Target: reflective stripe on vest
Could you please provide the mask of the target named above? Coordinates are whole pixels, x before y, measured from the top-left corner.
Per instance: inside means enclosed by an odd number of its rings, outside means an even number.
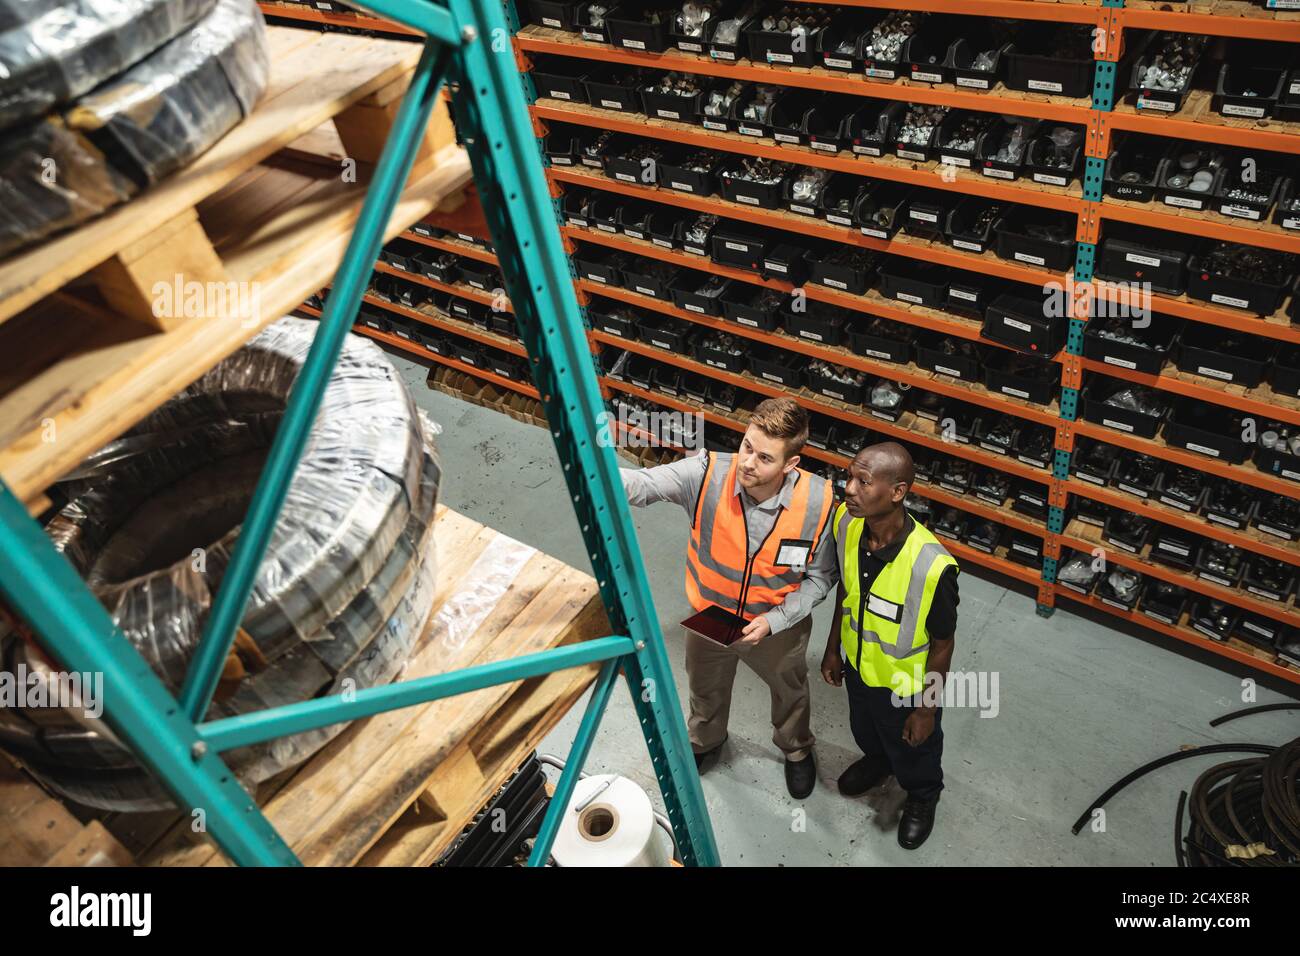
[[[734,492],[739,459],[733,454],[709,453],[704,479],[695,509],[688,547],[685,581],[687,596],[697,612],[712,603],[751,618],[774,607],[803,580],[804,570],[775,565],[781,541],[788,539],[810,540],[809,562],[826,530],[834,500],[829,480],[799,470],[789,506],[781,508],[772,529],[751,559],[749,555],[748,528],[740,496]]]
[[[868,686],[892,687],[899,697],[909,697],[923,688],[929,644],[925,624],[942,572],[957,563],[938,540],[917,521],[896,558],[880,570],[867,596],[862,594],[858,556],[861,540],[866,527],[864,519],[852,519],[843,503],[836,510],[833,531],[845,597],[841,609],[840,635],[846,658]],[[875,611],[871,607],[873,596],[878,601]]]

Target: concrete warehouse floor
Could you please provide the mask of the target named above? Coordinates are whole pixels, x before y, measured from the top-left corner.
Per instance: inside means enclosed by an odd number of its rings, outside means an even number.
[[[738,670],[727,745],[702,782],[722,860],[727,865],[1173,865],[1173,823],[1177,797],[1202,770],[1231,756],[1205,757],[1162,769],[1126,789],[1106,807],[1106,832],[1070,833],[1070,825],[1099,792],[1142,763],[1184,747],[1235,741],[1283,743],[1297,735],[1300,719],[1295,711],[1259,715],[1211,729],[1208,720],[1242,707],[1242,677],[1252,673],[1214,655],[1176,650],[1160,635],[1127,634],[1076,612],[1068,601],[1048,620],[1036,615],[1033,594],[1005,588],[1000,577],[971,566],[963,569],[955,669],[999,673],[999,713],[987,719],[971,708],[945,711],[945,784],[934,833],[923,847],[910,853],[897,846],[894,830],[903,795],[894,784],[854,801],[839,796],[834,780],[860,754],[848,730],[845,691],[826,685],[817,673],[834,597],[817,607],[809,657],[819,780],[815,792],[802,803],[789,798],[768,718],[767,688],[742,665]],[[418,402],[444,430],[438,442],[445,474],[440,499],[454,509],[587,571],[590,567],[549,432],[426,388],[426,368],[394,354]],[[688,518],[677,506],[662,504],[632,512],[680,697],[687,700],[680,621],[689,614],[682,583]],[[617,689],[607,710],[585,769],[623,773],[643,786],[662,810],[662,803],[627,690]],[[580,702],[539,749],[565,757],[582,714]],[[1290,699],[1265,687],[1262,674],[1255,704]]]

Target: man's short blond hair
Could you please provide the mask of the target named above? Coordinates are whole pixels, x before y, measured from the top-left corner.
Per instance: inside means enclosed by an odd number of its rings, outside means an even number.
[[[783,440],[786,444],[788,458],[798,454],[802,449],[809,436],[809,417],[807,411],[791,398],[768,398],[758,404],[748,423],[757,427],[770,438]]]

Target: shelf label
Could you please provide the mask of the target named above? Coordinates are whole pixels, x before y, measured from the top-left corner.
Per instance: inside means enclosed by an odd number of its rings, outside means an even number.
[[[1018,251],[1014,252],[1014,258],[1019,261],[1026,262],[1034,265],[1045,266],[1045,258]]]
[[[861,155],[865,155],[875,157],[879,157],[883,155],[882,148],[875,146],[870,146],[854,144],[852,148],[853,152]]]
[[[1102,424],[1112,428],[1130,433],[1134,431],[1134,427],[1127,423],[1117,421],[1103,417]]]
[[[1222,204],[1219,209],[1220,214],[1232,217],[1243,218],[1253,220],[1257,220],[1261,219],[1262,215],[1261,211],[1240,205],[1230,204]]]
[[[1057,582],[1060,586],[1075,592],[1086,595],[1088,591],[1081,587],[1062,580]]]
[[[671,241],[653,237],[651,241],[655,245],[670,249],[674,247]]]
[[[1137,369],[1137,363],[1110,355],[1103,356],[1104,364],[1110,364],[1128,369]]]
[[[1035,506],[1042,507],[1047,503],[1042,499],[1022,492],[1017,495],[1018,499]]]
[[[1127,612],[1131,610],[1129,606],[1120,602],[1108,598],[1102,597],[1101,601],[1105,604]]]
[[[1105,540],[1109,543],[1131,553],[1136,553],[1140,550],[1138,547],[1131,545],[1118,539],[1107,536]]]
[[[685,310],[695,312],[701,314],[706,314],[706,309],[698,305],[684,302]]]
[[[1039,550],[1030,546],[1020,542],[1014,542],[1011,549],[1037,557],[1039,554]]]
[[[958,76],[955,79],[955,86],[986,90],[990,89],[990,83],[987,79]]]
[[[1166,205],[1193,209],[1198,210],[1203,209],[1205,205],[1204,200],[1200,199],[1193,199],[1172,195],[1165,195],[1164,200]]]
[[[597,222],[597,229],[611,233],[617,233],[617,227],[611,224],[601,222]]]
[[[997,497],[990,493],[976,490],[976,497],[987,502],[1000,507],[1003,503],[1003,499]],[[1037,553],[1032,551],[1029,553]]]
[[[821,386],[821,391],[823,395],[834,398],[841,401],[846,401],[846,400],[843,394],[825,386]]]
[[[690,184],[673,181],[669,184],[672,189],[689,192],[694,192],[694,187]]]
[[[615,178],[621,181],[634,183],[637,182],[637,178],[633,174],[621,173],[616,173]]]
[[[786,265],[782,263],[764,260],[764,266],[766,270],[783,274],[788,274],[788,269]]]
[[[1029,79],[1027,83],[1028,88],[1033,91],[1042,92],[1059,93],[1063,93],[1063,83],[1052,81]]]
[[[785,384],[784,379],[777,375],[765,371],[760,373],[763,378],[783,384]]]
[[[636,230],[624,227],[624,235],[641,240],[645,239],[644,233]]]
[[[602,283],[607,283],[608,281],[604,276],[594,273],[588,273],[586,278]]]
[[[625,337],[625,334],[623,330],[617,327],[606,325],[602,326],[602,330],[606,332],[620,337]]]
[[[1249,307],[1249,300],[1229,296],[1218,293],[1212,293],[1210,297],[1211,301],[1217,304],[1221,304],[1244,309]]]
[[[1010,180],[1015,179],[1015,174],[1013,171],[991,167],[983,167],[982,174],[988,177]]]
[[[956,248],[966,250],[981,254],[985,251],[982,243],[953,238],[950,243]]]
[[[981,440],[978,443],[980,447],[998,454],[1005,455],[1008,453],[1006,448],[997,444]]]
[[[911,73],[911,78],[915,81],[930,83],[941,83],[943,80],[942,74],[913,69]]]
[[[755,320],[742,316],[737,315],[736,321],[740,324],[756,328],[758,327],[759,323]]]
[[[1246,629],[1250,630],[1271,640],[1276,637],[1276,632],[1260,625],[1252,621],[1242,619],[1241,626]]]
[[[1017,455],[1017,459],[1022,462],[1029,465],[1040,468],[1044,468],[1046,463],[1041,460],[1036,459],[1023,455]]]
[[[552,165],[560,165],[569,166],[573,165],[572,159],[568,157],[558,156],[552,156],[550,157]]]
[[[596,159],[588,158],[584,156],[581,160],[582,164],[597,169],[603,169],[603,166],[600,160]]]
[[[583,39],[591,41],[603,42],[605,38],[604,34],[601,32],[584,29],[581,30],[581,35]]]
[[[1291,480],[1300,481],[1300,472],[1284,468],[1280,471],[1282,476]]]
[[[792,54],[784,53],[778,53],[768,50],[766,56],[768,62],[793,64],[794,58]]]
[[[1199,623],[1194,622],[1193,627],[1198,631],[1215,640],[1223,641],[1223,638],[1217,633],[1211,629]]]
[[[1225,115],[1239,116],[1251,118],[1264,118],[1266,111],[1265,107],[1247,106],[1226,103],[1222,106],[1221,113]]]
[[[1197,373],[1225,381],[1232,381],[1235,376],[1231,373],[1204,366],[1197,366]]]
[[[828,56],[824,56],[824,65],[828,67],[847,70],[850,70],[854,67],[852,61]]]
[[[1211,573],[1203,571],[1198,571],[1197,576],[1202,579],[1227,587],[1232,587],[1233,583],[1227,579]]]
[[[1153,619],[1172,626],[1174,623],[1173,619],[1167,616],[1145,608],[1142,610],[1147,616]]]
[[[895,412],[888,412],[875,409],[871,409],[872,416],[891,422],[897,421],[899,415]]]
[[[1188,441],[1185,446],[1190,450],[1196,451],[1216,458],[1220,457],[1220,451],[1216,448],[1212,448]]]
[[[710,53],[712,57],[719,59],[732,61],[736,60],[737,56],[735,52],[715,49],[711,49]]]
[[[955,493],[964,495],[966,491],[965,487],[951,483],[941,479],[939,482],[939,486],[944,489]]]

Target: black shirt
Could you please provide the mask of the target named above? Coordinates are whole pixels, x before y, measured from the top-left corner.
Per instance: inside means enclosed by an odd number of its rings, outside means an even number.
[[[959,597],[958,580],[959,568],[955,564],[945,569],[940,578],[926,621],[926,628],[930,640],[951,640],[955,635]],[[915,525],[915,519],[907,512],[902,532],[894,541],[874,553],[868,549],[869,529],[865,529],[860,539],[859,554],[860,584],[861,594],[867,594],[879,573],[890,562],[896,558]]]

